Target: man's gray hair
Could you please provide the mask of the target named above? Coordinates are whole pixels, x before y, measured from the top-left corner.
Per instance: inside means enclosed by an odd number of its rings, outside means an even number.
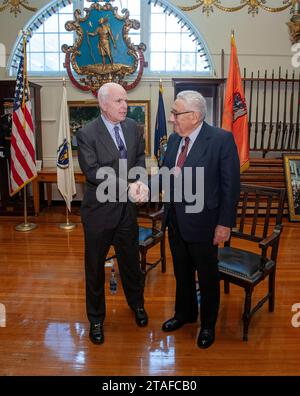
[[[107,101],[107,100],[110,95],[110,90],[111,88],[116,86],[120,86],[119,84],[112,82],[111,82],[103,85],[99,88],[97,96],[98,102],[103,102]]]
[[[179,99],[186,103],[185,104],[186,110],[192,110],[190,111],[200,112],[201,116],[201,120],[204,120],[205,117],[207,112],[207,106],[205,98],[198,92],[196,91],[188,90],[184,90],[186,91],[182,91],[177,94],[176,99]]]

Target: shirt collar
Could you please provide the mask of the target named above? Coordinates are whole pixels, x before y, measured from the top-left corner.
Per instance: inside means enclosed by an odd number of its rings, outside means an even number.
[[[112,123],[101,114],[101,117],[105,125],[109,131],[114,131],[114,127],[117,126],[121,129],[120,123],[114,124]]]
[[[190,139],[190,146],[194,143],[203,125],[203,122],[201,122],[201,124],[188,136]],[[181,142],[181,144],[184,144],[184,138],[186,137],[182,137]]]

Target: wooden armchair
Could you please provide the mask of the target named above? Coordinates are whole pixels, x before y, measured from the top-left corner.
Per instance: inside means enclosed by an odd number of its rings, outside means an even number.
[[[224,290],[225,294],[229,294],[229,284],[232,283],[245,289],[244,311],[242,316],[243,322],[243,340],[247,342],[249,324],[252,316],[267,300],[270,313],[274,311],[275,297],[275,283],[276,265],[279,242],[282,229],[282,218],[284,205],[285,189],[249,185],[241,184],[241,195],[238,210],[237,228],[233,229],[231,235],[231,239],[225,243],[224,247],[219,249],[219,270],[221,278],[224,282]],[[268,276],[268,292],[253,308],[251,299],[254,287],[264,280]],[[233,242],[236,247],[240,238],[250,242],[246,244],[247,250],[232,246]],[[250,247],[253,246],[254,250]]]
[[[161,262],[161,269],[164,274],[166,271],[166,263],[165,240],[165,233],[161,229],[161,221],[163,214],[163,209],[160,204],[156,204],[153,208],[150,202],[139,208],[138,217],[141,221],[141,219],[145,220],[142,225],[139,223],[139,240],[140,262],[142,271],[146,274],[149,271],[154,268]],[[148,250],[158,244],[160,245],[160,257],[153,262],[147,261],[147,256]]]

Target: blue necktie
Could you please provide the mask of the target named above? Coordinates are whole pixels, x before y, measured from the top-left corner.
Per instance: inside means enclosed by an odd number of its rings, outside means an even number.
[[[127,157],[127,151],[125,145],[120,136],[119,131],[119,127],[117,126],[114,127],[115,136],[117,143],[120,154],[120,158],[122,159],[126,159]]]

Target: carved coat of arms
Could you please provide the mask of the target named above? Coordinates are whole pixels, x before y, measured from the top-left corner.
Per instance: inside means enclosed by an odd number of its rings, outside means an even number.
[[[82,15],[81,10],[75,10],[74,14],[75,20],[66,22],[65,27],[67,31],[75,31],[77,36],[72,46],[63,45],[62,50],[66,55],[65,65],[70,79],[75,86],[84,90],[90,90],[94,93],[106,82],[116,82],[121,84],[128,90],[133,88],[137,85],[141,78],[145,64],[143,53],[147,47],[144,44],[134,45],[129,38],[129,33],[130,29],[139,29],[140,25],[139,21],[133,19],[129,19],[129,10],[122,10],[123,15],[118,15],[118,8],[112,6],[110,2],[103,5],[96,3],[92,3],[90,8],[84,8],[84,15]],[[136,73],[136,78],[134,82],[130,84],[123,80],[125,77]]]

